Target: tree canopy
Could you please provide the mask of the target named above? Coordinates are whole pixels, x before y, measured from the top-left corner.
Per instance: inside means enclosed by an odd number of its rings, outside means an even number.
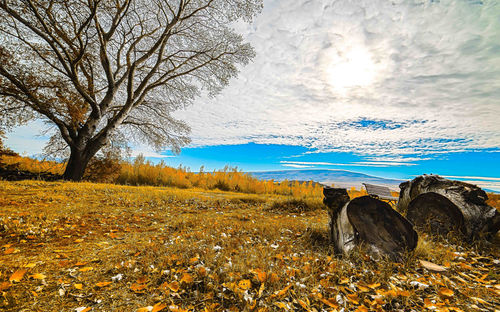
[[[49,149],[56,150],[66,149],[70,154],[64,178],[75,180],[80,179],[89,160],[104,146],[117,139],[135,140],[162,149],[169,146],[175,150],[188,143],[189,127],[183,122],[174,118],[171,112],[185,107],[203,92],[215,96],[238,72],[238,65],[246,65],[256,53],[230,25],[239,21],[248,22],[262,9],[262,0],[44,0],[0,0],[0,121],[6,126],[35,118],[41,119],[57,128],[57,134],[50,140]]]

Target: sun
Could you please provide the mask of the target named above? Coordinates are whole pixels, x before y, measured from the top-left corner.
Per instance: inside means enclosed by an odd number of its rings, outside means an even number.
[[[326,78],[329,84],[337,91],[346,91],[354,87],[365,87],[369,86],[375,82],[377,71],[376,66],[369,52],[362,49],[353,49],[341,55],[337,55],[332,59],[326,71],[327,76]]]

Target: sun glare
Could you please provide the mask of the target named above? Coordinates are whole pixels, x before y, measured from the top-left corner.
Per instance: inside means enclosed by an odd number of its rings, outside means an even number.
[[[375,81],[376,75],[376,67],[369,53],[361,49],[354,49],[342,55],[334,57],[327,70],[327,78],[332,87],[338,91],[345,91],[350,88],[355,87],[365,87],[370,85]]]

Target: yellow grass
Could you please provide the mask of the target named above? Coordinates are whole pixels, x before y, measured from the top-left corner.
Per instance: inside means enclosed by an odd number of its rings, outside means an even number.
[[[272,208],[276,203],[291,201],[291,196],[245,194],[212,190],[121,186],[106,184],[25,181],[16,183],[0,181],[0,290],[0,309],[7,311],[89,311],[337,311],[343,308],[347,311],[407,310],[422,311],[434,305],[434,311],[458,311],[491,310],[498,302],[498,265],[492,262],[499,257],[498,248],[485,248],[478,250],[472,246],[460,247],[433,240],[423,239],[416,252],[407,255],[402,263],[371,260],[361,249],[350,257],[342,258],[334,255],[327,239],[327,213],[321,209],[294,212]],[[448,272],[443,274],[429,272],[418,264],[418,259],[433,261],[448,268]]]
[[[279,182],[259,180],[234,168],[226,167],[224,169],[207,172],[194,173],[185,168],[175,168],[167,166],[164,162],[154,164],[140,157],[131,162],[122,161],[117,166],[119,173],[109,173],[109,178],[87,174],[86,176],[92,176],[97,181],[105,181],[118,184],[135,185],[171,186],[181,188],[199,188],[209,190],[215,189],[245,193],[291,195],[297,198],[305,199],[322,195],[322,186],[309,182],[300,183],[296,181],[292,182],[287,181]],[[43,172],[61,175],[64,171],[64,164],[50,161],[41,161],[26,157],[5,155],[0,157],[0,165],[17,168],[20,170],[29,171],[37,174]],[[106,170],[100,170],[94,166],[90,166],[95,172],[106,172]],[[110,166],[110,163],[103,163],[103,166]]]
[[[3,167],[14,167],[20,170],[33,172],[37,174],[42,173],[63,174],[65,166],[64,164],[52,161],[40,161],[32,158],[19,156],[15,156],[3,155],[0,154],[0,165]]]

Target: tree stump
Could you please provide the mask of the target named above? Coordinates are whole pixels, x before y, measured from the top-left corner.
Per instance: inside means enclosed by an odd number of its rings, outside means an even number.
[[[461,233],[468,242],[483,236],[488,238],[493,237],[500,228],[500,214],[497,209],[486,204],[487,194],[480,188],[474,185],[459,181],[450,180],[434,175],[422,175],[411,181],[400,184],[400,195],[398,205],[398,210],[406,215],[408,219],[416,226],[433,234],[445,235],[451,232]]]
[[[387,256],[393,259],[399,259],[400,253],[406,250],[413,250],[417,244],[418,237],[411,224],[402,216],[390,207],[387,203],[368,196],[361,197],[350,200],[347,191],[343,189],[325,187],[323,192],[325,196],[324,203],[328,207],[329,219],[329,227],[330,241],[334,245],[336,253],[348,254],[352,249],[361,244],[366,244],[370,252],[377,256]]]

